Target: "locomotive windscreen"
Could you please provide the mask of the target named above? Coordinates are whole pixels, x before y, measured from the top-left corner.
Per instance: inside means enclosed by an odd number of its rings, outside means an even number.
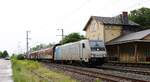
[[[96,41],[92,40],[88,43],[90,43],[91,50],[94,51],[105,51],[105,46],[103,41]]]

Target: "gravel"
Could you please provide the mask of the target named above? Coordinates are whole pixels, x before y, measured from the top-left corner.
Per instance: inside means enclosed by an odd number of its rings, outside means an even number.
[[[95,81],[99,79],[98,78],[94,78],[89,76],[83,75],[80,74],[67,71],[57,68],[49,66],[47,66],[49,69],[57,72],[62,72],[67,75],[74,79],[75,79],[80,82],[97,82]]]
[[[93,68],[85,68],[81,67],[71,66],[74,67],[85,70],[92,71],[98,73],[106,74],[113,75],[121,77],[134,79],[148,81],[146,82],[150,82],[150,76],[146,75],[135,74],[131,73],[120,72],[118,71],[108,70]],[[71,76],[72,78],[77,80],[81,82],[95,82],[97,78],[92,77],[88,76],[75,73],[64,70],[60,68],[54,67],[49,64],[50,65],[45,65],[48,66],[49,69],[52,70],[56,71],[63,72],[67,75]],[[70,65],[63,65],[61,66],[65,66],[68,67],[66,66],[71,67]]]

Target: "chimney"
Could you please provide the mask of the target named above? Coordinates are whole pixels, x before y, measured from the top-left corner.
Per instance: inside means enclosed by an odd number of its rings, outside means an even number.
[[[122,12],[122,20],[123,24],[127,25],[128,23],[128,12],[124,12],[126,11]]]

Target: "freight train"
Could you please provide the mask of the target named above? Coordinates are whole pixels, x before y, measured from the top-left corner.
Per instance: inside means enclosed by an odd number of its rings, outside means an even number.
[[[43,60],[47,60],[47,59],[51,61],[51,62],[60,63],[70,63],[68,64],[76,63],[92,65],[103,64],[105,62],[107,55],[105,46],[103,41],[95,40],[81,40],[81,41],[70,43],[69,43],[62,45],[56,45],[51,48],[44,49],[30,53],[28,56],[25,56],[29,59],[34,59]]]

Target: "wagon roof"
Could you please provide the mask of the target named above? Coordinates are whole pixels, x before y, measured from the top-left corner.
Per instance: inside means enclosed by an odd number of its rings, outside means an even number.
[[[42,49],[37,51],[31,52],[31,54],[38,53],[52,53],[53,51],[53,49],[51,48],[45,48],[47,49]]]

